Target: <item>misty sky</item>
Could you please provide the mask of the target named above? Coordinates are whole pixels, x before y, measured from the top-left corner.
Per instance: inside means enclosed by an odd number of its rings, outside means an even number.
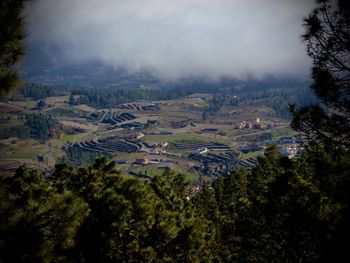
[[[302,19],[311,11],[313,4],[312,0],[35,0],[28,8],[26,13],[28,29],[28,42],[32,45],[40,45],[44,51],[54,47],[60,49],[59,61],[66,63],[78,63],[99,60],[116,67],[121,66],[133,71],[144,69],[151,70],[157,77],[171,80],[183,77],[196,76],[209,76],[213,78],[224,76],[240,78],[252,77],[259,78],[268,75],[277,75],[305,76],[309,74],[310,62],[305,52],[305,47],[299,36],[304,32]]]

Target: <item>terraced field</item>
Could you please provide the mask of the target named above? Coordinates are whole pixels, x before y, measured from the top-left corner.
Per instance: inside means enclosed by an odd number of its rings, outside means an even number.
[[[118,108],[127,110],[140,111],[156,111],[160,110],[159,106],[154,104],[150,104],[140,105],[133,103],[126,103],[128,104],[123,104],[118,106]]]
[[[249,169],[256,161],[257,153],[237,154],[242,147],[256,141],[264,142],[266,133],[272,139],[289,134],[287,121],[268,118],[264,109],[253,107],[245,107],[225,108],[204,121],[202,108],[196,109],[197,105],[205,104],[202,99],[186,98],[175,100],[151,102],[142,102],[138,101],[119,105],[115,108],[100,110],[89,107],[85,105],[73,106],[66,103],[67,98],[59,97],[54,97],[47,100],[50,106],[42,110],[43,114],[50,115],[57,119],[62,128],[59,139],[50,139],[44,144],[38,142],[26,143],[22,140],[17,138],[10,138],[17,143],[4,140],[0,141],[0,152],[2,156],[0,163],[0,170],[7,171],[13,171],[16,166],[25,163],[48,169],[66,155],[73,165],[82,165],[92,161],[96,156],[105,155],[118,161],[125,161],[118,165],[126,175],[132,172],[138,175],[145,175],[150,176],[162,173],[165,167],[181,172],[192,178],[197,178],[199,174],[207,176],[226,174],[231,170],[245,168]],[[21,125],[25,122],[24,114],[38,114],[38,110],[28,110],[28,105],[36,105],[37,101],[22,101],[14,103],[0,103],[1,121],[0,132],[10,127]],[[262,122],[269,125],[270,129],[254,130],[246,130],[234,129],[239,123],[241,119],[254,119],[261,116]],[[147,159],[160,158],[171,162],[148,163],[144,165],[134,165],[135,161],[143,158]],[[202,148],[208,148],[208,152],[204,154],[191,154]],[[139,140],[132,141],[128,139],[140,136]],[[45,161],[37,159],[43,156]],[[202,170],[205,165],[208,171]]]
[[[141,147],[141,145],[136,143],[134,143],[128,140],[118,139],[108,139],[106,140],[98,141],[94,140],[86,141],[75,144],[76,145],[80,147],[81,149],[92,152],[110,154],[114,155],[118,153],[118,152],[133,153],[138,152]]]
[[[130,113],[124,113],[118,114],[117,112],[113,111],[105,111],[103,112],[95,112],[91,114],[90,113],[90,118],[97,121],[99,123],[108,123],[112,125],[115,125],[123,123],[123,122],[135,119],[137,117]]]
[[[226,152],[216,154],[214,153],[210,153],[210,152],[205,155],[193,154],[192,154],[188,157],[191,158],[191,159],[203,162],[213,163],[226,164],[235,162],[238,155],[236,152],[232,151],[224,151]]]
[[[204,148],[220,150],[224,150],[229,149],[229,146],[228,145],[216,142],[204,141],[186,140],[182,140],[180,141],[176,141],[171,143],[173,146],[179,150],[195,150],[200,148]]]

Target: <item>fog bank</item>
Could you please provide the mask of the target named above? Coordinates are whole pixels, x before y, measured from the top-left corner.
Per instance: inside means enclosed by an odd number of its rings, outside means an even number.
[[[115,67],[124,67],[131,71],[150,70],[157,77],[170,80],[194,76],[198,77],[205,76],[216,78],[223,76],[243,79],[248,77],[259,78],[268,75],[306,76],[309,72],[310,63],[300,36],[304,31],[301,20],[312,10],[313,1],[296,0],[130,0],[38,0],[31,3],[26,12],[29,44],[39,46],[46,50],[55,61],[61,63],[84,63],[90,60],[99,60]]]

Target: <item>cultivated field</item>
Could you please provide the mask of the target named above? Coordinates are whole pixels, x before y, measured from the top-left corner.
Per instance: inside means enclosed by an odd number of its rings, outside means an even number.
[[[122,104],[113,109],[95,109],[86,105],[71,106],[67,102],[70,96],[58,96],[45,99],[47,105],[41,110],[35,109],[37,102],[28,100],[0,104],[1,120],[0,131],[24,124],[25,120],[19,116],[27,114],[48,114],[56,118],[61,128],[58,138],[51,138],[44,142],[40,142],[32,139],[6,138],[0,139],[0,170],[12,173],[17,166],[24,164],[44,170],[50,170],[57,163],[63,160],[70,162],[70,158],[78,158],[89,160],[95,156],[106,155],[118,162],[118,166],[122,172],[145,178],[162,173],[167,167],[186,174],[190,180],[197,180],[200,175],[209,177],[226,169],[239,165],[241,161],[245,163],[256,160],[257,156],[262,155],[262,151],[247,153],[240,152],[241,147],[253,144],[263,144],[266,139],[275,139],[281,136],[293,135],[286,120],[271,117],[272,110],[267,107],[223,107],[215,113],[210,113],[207,118],[203,119],[203,113],[209,104],[207,99],[197,98],[186,98],[168,101],[138,102]],[[195,154],[202,149],[203,153]],[[248,127],[242,128],[242,123]],[[204,170],[210,172],[205,175]]]

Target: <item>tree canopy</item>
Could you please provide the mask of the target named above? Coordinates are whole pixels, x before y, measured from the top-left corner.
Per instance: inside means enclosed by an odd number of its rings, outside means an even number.
[[[78,168],[63,164],[58,165],[53,173],[46,175],[21,166],[14,176],[2,178],[0,190],[1,199],[0,206],[1,221],[0,228],[0,254],[3,262],[188,262],[348,262],[350,258],[348,252],[350,248],[347,239],[350,234],[349,192],[350,180],[350,156],[340,151],[337,157],[318,146],[311,150],[307,150],[301,158],[293,160],[280,154],[277,148],[269,148],[252,171],[234,171],[227,177],[218,178],[212,185],[205,185],[199,189],[194,188],[186,181],[185,176],[168,170],[148,182],[120,174],[115,167],[115,162],[100,157],[90,165]]]
[[[338,147],[340,146],[349,149],[350,145],[350,36],[350,9],[348,1],[337,1],[319,0],[317,8],[304,20],[304,25],[306,29],[303,39],[307,46],[307,53],[313,59],[312,77],[314,81],[312,88],[320,100],[319,104],[303,108],[296,110],[293,106],[294,116],[294,120],[292,126],[297,130],[304,132],[311,139],[322,141],[326,144]]]
[[[22,12],[25,4],[29,0],[2,0],[0,3],[0,98],[9,95],[20,83],[20,79],[17,72],[16,65],[20,59],[24,55],[23,42],[25,35],[24,25]]]
[[[211,238],[211,231],[204,217],[195,213],[193,206],[187,198],[188,184],[183,176],[167,171],[160,177],[155,177],[150,183],[122,175],[115,169],[115,162],[110,162],[105,158],[98,158],[94,163],[86,167],[74,168],[64,164],[57,166],[53,174],[48,177],[35,171],[31,171],[24,167],[18,169],[15,176],[4,178],[1,183],[1,201],[0,252],[5,262],[119,262],[198,262],[207,252],[206,241]]]

